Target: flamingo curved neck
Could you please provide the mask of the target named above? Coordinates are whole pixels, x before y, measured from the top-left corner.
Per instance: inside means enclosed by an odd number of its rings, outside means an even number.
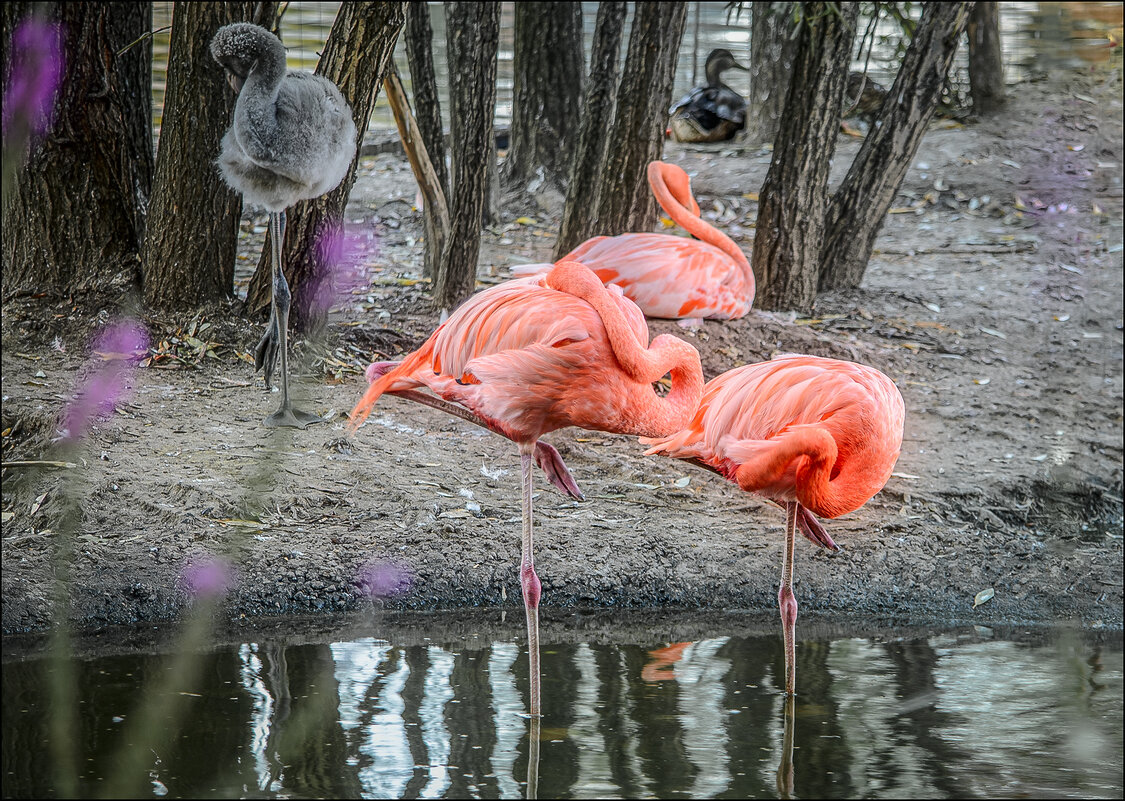
[[[599,315],[617,361],[633,380],[643,384],[651,384],[667,374],[671,376],[672,388],[666,397],[660,398],[651,392],[651,402],[642,413],[643,422],[652,432],[635,432],[646,436],[659,436],[685,426],[700,402],[704,380],[698,350],[686,342],[667,334],[656,337],[651,344],[640,342],[618,302],[589,268],[580,263],[562,261],[554,267],[545,280],[546,286],[575,296],[589,303]]]
[[[685,427],[690,421],[700,402],[704,381],[699,353],[693,346],[671,335],[662,335],[655,338],[649,351],[656,353],[663,363],[672,365],[668,371],[672,387],[665,397],[661,398],[653,393],[654,402],[649,409],[645,421],[654,433],[645,436],[662,436]]]
[[[753,275],[750,264],[740,247],[727,235],[699,217],[698,206],[690,194],[690,188],[684,188],[688,198],[681,198],[669,187],[663,169],[649,169],[648,175],[651,189],[659,204],[675,223],[698,239],[720,249],[733,260],[742,267],[744,275],[748,281],[753,282]],[[695,206],[694,211],[688,204]]]
[[[791,431],[775,441],[774,446],[742,463],[735,471],[735,480],[746,491],[754,492],[778,484],[795,459],[801,459],[795,470],[795,492],[798,502],[816,514],[830,519],[856,509],[866,498],[857,503],[846,474],[842,473],[833,481],[831,475],[838,456],[837,442],[827,430],[815,425],[802,427]]]

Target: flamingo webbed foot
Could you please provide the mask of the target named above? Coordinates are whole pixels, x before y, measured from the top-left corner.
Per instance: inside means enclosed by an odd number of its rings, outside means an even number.
[[[365,377],[368,383],[372,383],[400,364],[400,361],[384,361],[380,362],[371,362],[365,370]]]
[[[535,449],[535,460],[543,471],[550,483],[562,492],[575,500],[584,500],[584,496],[556,448],[545,442],[537,441]]]
[[[799,530],[812,543],[833,553],[837,553],[842,550],[840,546],[834,542],[823,525],[810,510],[802,505],[798,505],[796,522]]]

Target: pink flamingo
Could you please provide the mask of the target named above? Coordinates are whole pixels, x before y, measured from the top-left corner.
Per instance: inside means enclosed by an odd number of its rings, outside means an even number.
[[[905,411],[901,393],[887,376],[866,365],[818,357],[786,355],[767,362],[743,366],[723,373],[706,384],[698,410],[684,430],[662,437],[641,439],[649,448],[645,454],[660,454],[695,462],[728,478],[743,489],[784,505],[787,515],[786,540],[778,599],[785,647],[786,694],[794,694],[796,601],[792,588],[795,527],[816,544],[835,551],[839,549],[813,514],[833,518],[859,508],[886,484],[901,449]]]
[[[601,236],[589,239],[563,257],[563,261],[578,261],[589,266],[604,283],[621,286],[626,297],[635,302],[646,316],[661,318],[738,319],[749,312],[755,295],[755,280],[750,264],[738,245],[723,232],[701,219],[699,207],[692,194],[688,174],[676,165],[654,160],[648,167],[648,179],[654,195],[669,217],[696,238],[654,233],[629,233],[611,237]],[[512,268],[513,275],[523,276],[546,273],[551,264],[531,264]]]
[[[540,715],[538,613],[541,583],[534,569],[532,530],[532,461],[538,461],[555,485],[574,495],[578,491],[555,450],[539,451],[541,435],[568,426],[619,433],[661,436],[685,426],[698,404],[704,380],[699,355],[693,346],[671,335],[657,336],[647,348],[649,333],[642,313],[614,287],[605,287],[585,265],[562,260],[548,274],[505,282],[474,295],[452,314],[421,347],[398,363],[377,363],[368,369],[373,381],[351,414],[353,431],[362,423],[379,397],[388,392],[437,406],[503,435],[518,445],[522,463],[522,508],[523,514],[521,584],[527,621],[532,716]],[[670,372],[672,388],[664,399],[656,394],[651,384]],[[417,391],[424,387],[438,397]]]

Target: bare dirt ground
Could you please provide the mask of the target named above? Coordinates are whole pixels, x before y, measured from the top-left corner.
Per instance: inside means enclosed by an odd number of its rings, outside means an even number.
[[[653,320],[650,333],[675,332],[700,348],[707,376],[784,351],[860,360],[884,371],[900,386],[908,407],[903,451],[889,485],[862,509],[826,524],[844,551],[831,556],[800,542],[795,575],[802,619],[1022,625],[1063,621],[1115,631],[1122,627],[1122,110],[1120,80],[1076,75],[1017,87],[1004,115],[967,126],[939,120],[928,134],[880,238],[861,290],[822,295],[811,318],[754,311],[743,320],[691,327]],[[305,406],[335,419],[302,431],[264,429],[260,422],[278,403],[246,361],[263,328],[246,322],[236,301],[186,317],[143,317],[154,340],[150,366],[132,374],[133,393],[75,450],[62,453],[55,444],[60,413],[84,374],[89,336],[120,311],[121,299],[95,310],[52,299],[13,299],[3,306],[3,456],[5,464],[22,460],[71,461],[73,468],[12,466],[3,469],[3,632],[41,631],[50,621],[55,547],[73,530],[71,618],[79,628],[173,618],[188,600],[180,573],[190,561],[221,553],[233,563],[238,582],[225,604],[230,618],[346,611],[361,604],[360,570],[376,560],[407,576],[386,607],[420,609],[485,605],[520,606],[518,457],[512,443],[431,410],[387,397],[355,437],[346,436],[343,417],[364,389],[361,366],[417,346],[437,323],[421,273],[420,215],[410,207],[416,190],[405,159],[385,155],[364,160],[347,216],[378,233],[379,253],[368,261],[371,284],[335,312],[325,340],[297,342],[295,391]],[[784,520],[779,510],[692,466],[646,456],[633,438],[570,429],[551,435],[587,496],[571,502],[537,479],[537,561],[548,619],[552,608],[642,607],[735,609],[773,619]],[[700,206],[748,251],[769,152],[736,147],[669,145],[665,157],[689,170]],[[485,234],[480,273],[484,284],[504,279],[511,264],[548,260],[560,206],[548,197],[539,205],[508,203],[503,224]],[[261,246],[264,218],[246,218],[240,276],[245,280]],[[842,136],[832,176],[840,180],[860,142]],[[64,519],[68,495],[80,504],[77,524]],[[994,597],[974,608],[974,597],[990,588]]]

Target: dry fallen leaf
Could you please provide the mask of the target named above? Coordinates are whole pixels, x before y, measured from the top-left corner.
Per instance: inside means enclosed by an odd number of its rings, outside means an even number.
[[[977,593],[974,598],[973,608],[975,608],[990,600],[995,596],[995,592],[994,588],[988,588]]]

